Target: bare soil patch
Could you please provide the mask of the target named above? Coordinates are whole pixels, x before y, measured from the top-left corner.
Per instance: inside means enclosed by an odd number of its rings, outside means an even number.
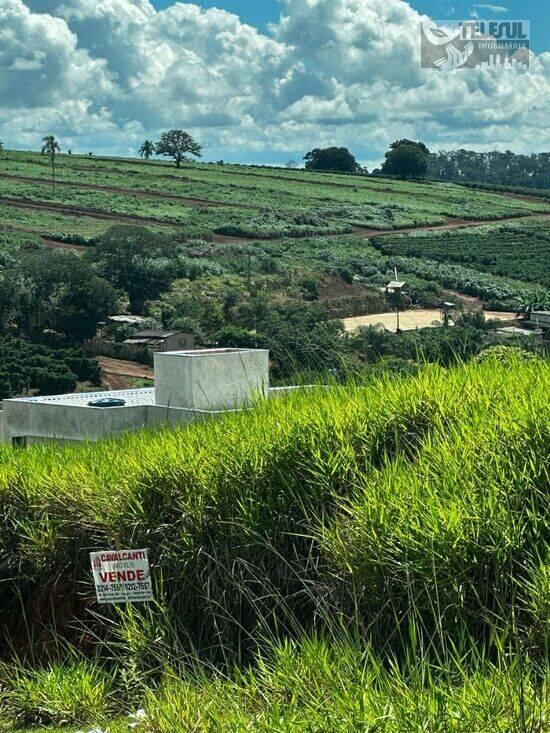
[[[405,331],[430,327],[441,324],[441,313],[439,309],[423,309],[419,310],[410,310],[400,314],[400,328]],[[396,332],[396,313],[386,313],[355,317],[344,319],[344,324],[347,331],[350,332],[362,326],[381,326],[386,330]],[[505,312],[485,311],[485,315],[487,319],[495,319],[506,322],[515,320],[515,314],[511,312]]]
[[[102,382],[105,387],[111,390],[124,389],[131,387],[134,379],[138,378],[154,379],[154,372],[152,368],[140,363],[110,358],[102,356],[98,358],[102,371]]]

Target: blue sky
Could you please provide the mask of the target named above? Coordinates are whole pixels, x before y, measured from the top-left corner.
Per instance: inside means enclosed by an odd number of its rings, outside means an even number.
[[[459,19],[468,18],[476,5],[491,5],[497,8],[506,8],[506,12],[495,12],[485,7],[474,9],[483,19],[502,18],[530,20],[532,24],[531,29],[533,48],[539,52],[550,49],[550,0],[494,0],[488,3],[475,3],[470,0],[411,0],[410,5],[420,12],[429,15],[436,20],[448,18]],[[277,22],[280,14],[280,5],[278,0],[196,0],[196,4],[206,8],[216,7],[237,14],[244,22],[266,31],[267,24]],[[173,0],[152,0],[152,4],[159,10],[173,4]]]
[[[135,156],[144,139],[158,140],[163,131],[175,127],[187,130],[204,146],[204,159],[248,163],[281,164],[300,159],[313,147],[346,146],[370,169],[380,163],[391,141],[405,137],[423,141],[432,149],[512,150],[523,153],[550,151],[550,0],[493,0],[489,3],[460,0],[279,0],[200,0],[184,3],[157,0],[0,0],[0,139],[9,147],[36,149],[44,134],[55,134],[65,150]],[[436,20],[469,18],[474,11],[480,17],[531,20],[534,43],[529,69],[476,68],[441,71],[422,69],[420,54],[420,14]]]

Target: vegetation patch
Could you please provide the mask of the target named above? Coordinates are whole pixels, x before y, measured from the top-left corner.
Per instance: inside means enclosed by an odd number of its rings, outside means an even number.
[[[430,259],[445,263],[454,262],[505,277],[537,283],[550,289],[550,229],[547,221],[535,221],[434,232],[425,232],[373,240],[373,244],[387,255],[403,255]]]
[[[320,730],[354,730],[383,719],[385,731],[420,731],[456,715],[458,731],[544,730],[547,719],[548,567],[549,365],[543,360],[523,360],[516,355],[503,364],[498,358],[447,370],[431,366],[401,380],[384,376],[367,384],[301,392],[214,423],[144,434],[81,447],[38,446],[23,452],[0,450],[0,494],[2,505],[2,626],[18,656],[27,660],[16,672],[3,668],[0,719],[7,726],[89,719],[92,702],[97,723],[110,717],[113,689],[119,714],[145,708],[139,723],[143,731],[200,730],[300,731],[308,720]],[[90,577],[88,550],[121,545],[150,547],[157,601],[149,607],[97,609]],[[68,643],[90,658],[75,668],[65,650]],[[92,662],[101,649],[103,664]]]

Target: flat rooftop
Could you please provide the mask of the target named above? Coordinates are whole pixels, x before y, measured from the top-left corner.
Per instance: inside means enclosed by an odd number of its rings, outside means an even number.
[[[140,389],[78,393],[48,396],[38,396],[22,398],[15,398],[8,401],[13,402],[24,402],[28,403],[80,407],[87,407],[91,409],[105,410],[106,409],[119,409],[116,407],[109,408],[91,407],[87,404],[91,401],[100,399],[113,398],[120,399],[125,401],[125,407],[155,405],[155,388],[142,388]]]
[[[163,356],[171,355],[198,358],[206,356],[210,356],[226,354],[233,354],[257,352],[262,351],[261,349],[234,348],[228,347],[226,348],[218,348],[194,350],[182,350],[159,352],[158,355]]]

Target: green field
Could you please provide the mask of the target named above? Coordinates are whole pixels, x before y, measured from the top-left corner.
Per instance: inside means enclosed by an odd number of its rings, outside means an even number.
[[[501,225],[494,225],[442,232],[415,233],[405,236],[387,237],[374,240],[374,244],[386,255],[404,255],[409,257],[424,258],[441,262],[462,264],[468,267],[506,277],[537,283],[550,289],[550,220],[536,220]]]
[[[37,154],[10,152],[0,156],[0,197],[63,206],[124,217],[138,217],[156,224],[165,222],[188,230],[190,235],[218,232],[254,239],[284,236],[301,236],[311,233],[342,233],[354,226],[385,230],[442,223],[450,218],[491,220],[550,211],[550,205],[544,202],[522,200],[448,184],[427,183],[421,184],[332,174],[324,175],[301,171],[286,171],[213,164],[185,164],[180,170],[163,163],[62,155],[57,160],[57,186],[54,192],[50,182],[50,168],[47,159]]]
[[[18,274],[18,262],[24,262],[24,250],[44,239],[49,247],[81,245],[80,253],[93,262],[96,242],[115,225],[144,227],[165,238],[169,245],[162,257],[135,271],[137,277],[161,278],[162,284],[140,306],[140,312],[162,327],[190,329],[200,344],[210,345],[227,338],[230,346],[263,338],[262,323],[270,312],[319,304],[319,317],[341,318],[385,312],[390,307],[382,292],[397,267],[406,279],[410,305],[436,309],[451,289],[461,308],[460,293],[478,298],[493,309],[515,310],[526,301],[543,308],[549,301],[549,269],[548,202],[466,188],[449,183],[413,182],[362,176],[217,164],[185,163],[179,170],[165,162],[57,155],[55,190],[52,184],[50,162],[40,154],[7,151],[0,155],[0,225],[4,230],[0,250],[6,258],[0,281],[11,301],[4,311],[5,333],[12,328],[9,319],[23,321],[16,305],[27,297],[21,284],[29,273]],[[127,288],[120,286],[116,272],[110,272],[111,283],[121,290],[118,310],[128,309]],[[10,295],[10,283],[19,284],[19,295]],[[272,339],[276,323],[266,327]],[[441,230],[426,231],[427,226],[446,227]],[[123,269],[133,265],[126,259]]]
[[[451,369],[427,367],[414,378],[381,380],[291,396],[209,424],[136,435],[95,445],[0,450],[1,553],[0,624],[14,656],[0,665],[0,729],[90,730],[95,724],[113,733],[128,730],[129,714],[145,709],[134,730],[143,733],[198,731],[423,733],[430,730],[463,733],[545,733],[550,722],[548,664],[550,589],[548,492],[550,459],[549,362],[538,359],[519,361],[511,359],[502,364],[496,358]],[[90,581],[89,550],[129,545],[150,547],[157,601],[148,607],[98,608]]]

